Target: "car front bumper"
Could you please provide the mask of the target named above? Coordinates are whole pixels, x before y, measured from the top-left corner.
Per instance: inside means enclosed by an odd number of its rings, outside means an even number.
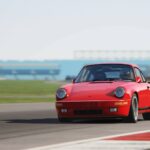
[[[57,101],[56,104],[57,113],[59,118],[94,118],[111,117],[124,117],[128,116],[130,107],[130,100],[98,100],[92,100],[88,101]]]

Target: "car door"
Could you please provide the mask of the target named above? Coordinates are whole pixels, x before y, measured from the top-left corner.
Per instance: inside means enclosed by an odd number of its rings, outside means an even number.
[[[141,76],[143,81],[146,85],[147,86],[146,99],[146,107],[150,107],[150,83],[147,82],[141,70],[140,74],[141,72]]]
[[[135,67],[135,75],[136,77],[140,77],[141,78],[141,82],[139,83],[137,83],[138,94],[139,98],[139,107],[140,109],[144,109],[149,106],[148,105],[148,104],[150,96],[149,97],[150,93],[150,89],[148,88],[148,84],[145,79],[143,75],[142,74],[141,70],[139,68]]]

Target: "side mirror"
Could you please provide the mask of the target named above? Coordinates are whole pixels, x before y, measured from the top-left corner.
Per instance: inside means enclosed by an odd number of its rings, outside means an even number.
[[[142,82],[141,77],[137,76],[136,78],[136,82],[139,83],[141,83]]]

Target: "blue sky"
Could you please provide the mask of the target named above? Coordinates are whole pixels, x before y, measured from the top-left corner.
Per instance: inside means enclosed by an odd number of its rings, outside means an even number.
[[[28,59],[35,59],[39,60],[48,59],[73,59],[73,50],[113,50],[117,49],[126,50],[150,50],[150,0],[0,0],[0,59],[4,60],[11,59],[17,59],[21,60]]]

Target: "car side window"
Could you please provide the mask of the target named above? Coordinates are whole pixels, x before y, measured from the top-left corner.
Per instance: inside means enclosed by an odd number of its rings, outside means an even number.
[[[135,68],[135,72],[136,78],[137,76],[141,78],[142,82],[144,82],[143,79],[143,77],[141,75],[141,71],[137,68]]]

